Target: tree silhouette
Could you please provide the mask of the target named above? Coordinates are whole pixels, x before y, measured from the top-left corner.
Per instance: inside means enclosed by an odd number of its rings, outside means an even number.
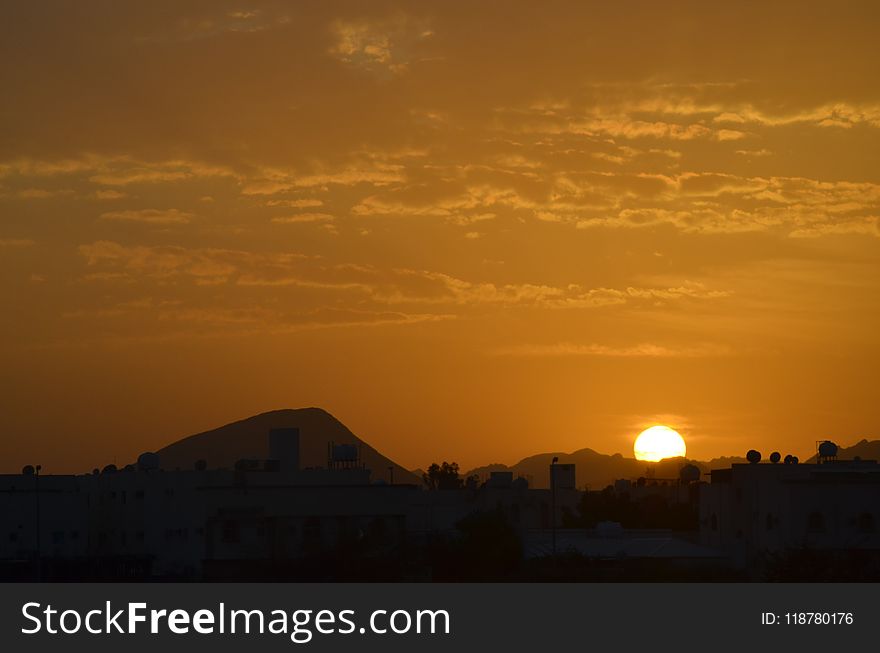
[[[426,486],[432,490],[441,490],[458,489],[462,487],[463,482],[459,475],[459,466],[456,462],[449,463],[445,461],[442,464],[432,463],[423,475],[423,480]]]

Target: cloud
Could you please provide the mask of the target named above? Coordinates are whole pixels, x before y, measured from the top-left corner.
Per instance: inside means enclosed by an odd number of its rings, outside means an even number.
[[[271,222],[279,224],[321,223],[333,222],[335,216],[325,213],[306,212],[303,213],[285,216],[272,217]]]
[[[233,250],[211,249],[190,249],[174,246],[158,247],[136,246],[125,246],[112,241],[98,241],[78,247],[79,252],[85,259],[88,266],[112,268],[103,272],[122,273],[126,276],[136,275],[156,280],[172,281],[179,279],[189,279],[200,285],[213,285],[226,282],[238,273],[242,264],[253,263],[255,255]]]
[[[59,159],[22,158],[0,163],[0,177],[18,176],[24,178],[87,177],[87,181],[95,184],[115,187],[136,184],[168,183],[181,181],[222,177],[237,178],[237,174],[229,167],[210,164],[194,160],[175,159],[148,161],[128,156],[120,156],[89,154],[77,158]]]
[[[268,200],[266,203],[267,206],[277,207],[298,208],[314,208],[323,206],[324,202],[319,199],[310,198],[308,199],[282,199]]]
[[[876,216],[869,216],[861,219],[835,222],[831,223],[827,222],[808,225],[793,231],[788,235],[793,238],[816,238],[829,235],[840,235],[850,234],[880,237],[880,219]]]
[[[69,189],[59,189],[51,190],[39,188],[27,188],[17,192],[17,196],[22,199],[46,199],[54,197],[72,195],[73,191]]]
[[[105,190],[101,189],[94,192],[94,197],[99,200],[113,200],[122,199],[128,196],[126,194],[116,190],[110,189]]]
[[[578,284],[554,285],[535,283],[501,283],[490,281],[471,281],[440,272],[402,268],[386,270],[351,264],[329,265],[319,259],[284,253],[258,253],[239,250],[201,248],[129,246],[110,241],[98,241],[78,248],[90,270],[88,279],[119,281],[150,281],[164,286],[184,282],[200,286],[228,285],[240,288],[291,289],[339,294],[340,299],[354,305],[413,307],[428,305],[445,306],[461,311],[482,307],[564,310],[589,309],[627,305],[649,307],[675,302],[709,301],[727,297],[731,293],[693,282],[664,286],[631,286],[620,288],[589,288]]]
[[[433,36],[425,21],[400,15],[395,17],[382,20],[338,20],[331,25],[331,32],[334,42],[330,50],[330,54],[345,63],[367,71],[399,74],[407,71],[420,42]]]
[[[154,209],[124,210],[107,212],[100,214],[100,219],[109,221],[136,222],[159,225],[186,224],[190,222],[195,217],[194,214],[181,211],[175,208],[170,209]]]
[[[0,249],[5,248],[24,248],[34,246],[36,242],[30,239],[12,238],[0,238]]]
[[[657,120],[649,121],[622,116],[615,118],[597,118],[586,120],[571,120],[562,122],[539,124],[525,130],[553,134],[605,135],[617,138],[634,139],[650,138],[660,140],[687,141],[701,138],[718,137],[719,131],[698,123],[681,124]]]
[[[494,350],[495,355],[522,357],[597,357],[620,358],[688,358],[729,356],[732,352],[728,346],[707,344],[680,347],[643,343],[631,346],[612,346],[592,343],[588,344],[558,343],[549,345],[520,345]]]
[[[754,150],[747,150],[743,149],[735,151],[735,154],[743,156],[754,157],[763,157],[772,156],[773,152],[764,148]]]
[[[382,186],[405,181],[405,167],[400,164],[374,160],[370,161],[353,162],[340,167],[300,174],[289,170],[266,168],[256,175],[243,180],[242,193],[246,195],[273,195],[303,188],[312,188],[328,186],[355,186],[361,184],[376,186]]]
[[[188,42],[237,34],[252,34],[287,25],[292,21],[287,14],[264,8],[254,8],[183,16],[176,19],[172,24],[165,26],[149,35],[138,37],[135,42],[143,44],[172,41]]]
[[[577,284],[562,286],[529,283],[507,284],[468,281],[444,273],[405,269],[399,269],[394,272],[404,278],[390,288],[378,287],[373,291],[373,299],[391,304],[423,303],[468,306],[494,305],[508,307],[517,306],[544,309],[590,309],[636,303],[656,304],[660,300],[703,300],[727,297],[730,292],[708,289],[703,284],[688,282],[678,287],[656,288],[632,287],[622,288],[587,288]]]
[[[176,182],[188,180],[222,177],[237,178],[237,174],[231,168],[201,163],[195,161],[175,160],[155,162],[142,162],[122,158],[107,160],[99,166],[97,172],[88,179],[93,183],[108,186],[125,186],[137,184],[150,184]]]

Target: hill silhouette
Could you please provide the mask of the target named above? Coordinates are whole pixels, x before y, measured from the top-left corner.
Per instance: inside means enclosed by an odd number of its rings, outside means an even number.
[[[623,456],[619,453],[611,455],[598,453],[588,447],[571,453],[559,452],[542,453],[527,457],[512,466],[497,463],[469,470],[465,475],[477,475],[482,479],[488,477],[492,471],[511,471],[515,476],[522,476],[528,479],[531,487],[538,488],[549,488],[549,467],[553,457],[559,457],[559,463],[574,463],[576,467],[576,483],[578,488],[588,487],[592,490],[599,490],[619,479],[634,479],[644,476],[652,476],[658,479],[677,479],[681,467],[689,463],[698,467],[704,475],[712,469],[728,467],[733,463],[747,462],[744,457],[728,457],[713,459],[707,462],[691,460],[684,458],[671,458],[655,463],[650,463]]]
[[[360,445],[361,457],[366,467],[372,470],[372,479],[387,479],[389,466],[394,468],[394,483],[420,483],[421,479],[383,455],[355,435],[343,424],[329,413],[318,407],[275,410],[237,421],[215,429],[185,437],[157,451],[164,469],[192,469],[196,460],[202,459],[206,461],[209,468],[232,468],[239,459],[264,459],[268,457],[268,433],[271,428],[298,427],[300,431],[300,467],[325,467],[327,463],[327,447],[329,442]]]

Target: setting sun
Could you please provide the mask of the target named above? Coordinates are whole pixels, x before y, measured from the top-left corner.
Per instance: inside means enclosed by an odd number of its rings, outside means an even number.
[[[636,439],[633,448],[636,459],[644,461],[655,462],[667,458],[684,456],[686,452],[686,445],[681,435],[676,431],[668,426],[656,425],[642,431]]]

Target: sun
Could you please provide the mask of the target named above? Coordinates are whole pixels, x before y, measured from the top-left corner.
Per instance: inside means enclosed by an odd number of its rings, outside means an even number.
[[[686,456],[686,446],[683,438],[678,432],[668,426],[657,425],[646,429],[639,434],[634,443],[633,447],[635,458],[642,461],[656,462],[666,458]]]

